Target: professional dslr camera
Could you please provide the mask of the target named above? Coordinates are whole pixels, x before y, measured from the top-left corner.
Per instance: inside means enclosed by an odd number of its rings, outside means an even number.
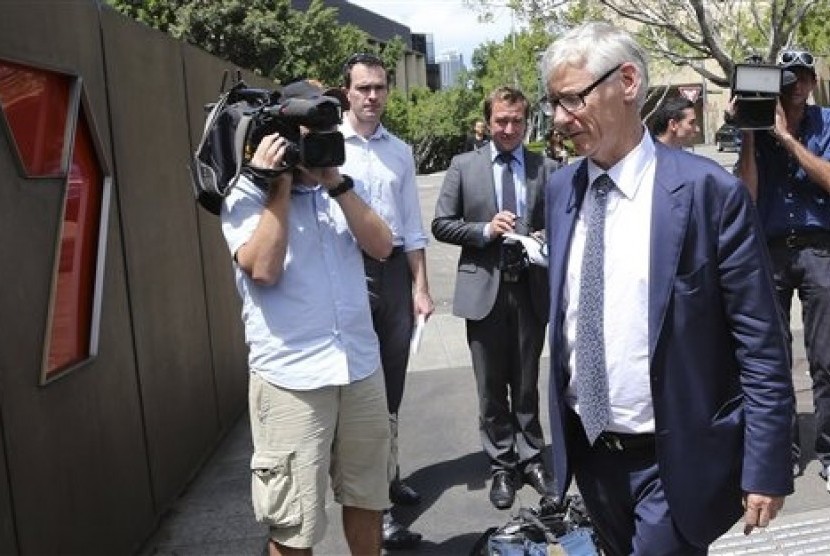
[[[207,211],[218,215],[224,198],[236,184],[241,175],[246,175],[258,184],[298,165],[311,168],[341,166],[345,159],[344,138],[335,128],[341,121],[345,97],[338,89],[325,90],[306,80],[292,82],[275,91],[248,87],[238,76],[236,84],[220,96],[217,102],[205,106],[209,111],[202,137],[194,156],[192,166],[192,180],[195,198]],[[288,141],[282,168],[275,169],[257,168],[249,164],[262,137],[277,132]],[[301,132],[301,126],[310,130],[305,134]]]
[[[735,99],[735,111],[731,118],[733,124],[737,127],[744,130],[767,129],[774,127],[777,100],[783,86],[787,84],[786,80],[792,77],[791,72],[786,72],[779,66],[763,64],[760,56],[749,56],[744,63],[735,64],[732,81],[732,88]]]

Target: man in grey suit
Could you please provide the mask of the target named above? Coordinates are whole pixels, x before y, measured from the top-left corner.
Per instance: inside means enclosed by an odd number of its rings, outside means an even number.
[[[512,507],[516,490],[524,481],[543,495],[547,493],[548,478],[541,456],[544,443],[539,417],[537,381],[547,319],[548,293],[546,269],[535,265],[509,264],[517,260],[503,236],[509,232],[540,236],[544,225],[544,185],[557,164],[522,147],[529,113],[529,103],[521,92],[509,87],[500,87],[485,99],[484,114],[491,131],[491,144],[454,157],[444,179],[432,224],[432,232],[437,240],[462,246],[456,278],[453,314],[466,319],[467,340],[471,353],[479,400],[480,426],[483,448],[489,458],[493,479],[489,497],[495,507],[502,509]]]

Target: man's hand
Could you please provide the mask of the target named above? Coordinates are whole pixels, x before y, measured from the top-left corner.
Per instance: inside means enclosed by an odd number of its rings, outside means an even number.
[[[745,493],[743,503],[745,510],[744,519],[745,525],[743,534],[748,535],[755,527],[764,528],[775,518],[784,505],[784,496],[770,496],[761,494],[749,493]]]
[[[506,233],[515,231],[514,230],[516,215],[509,211],[501,211],[494,216],[489,225],[489,234],[491,238],[499,237]]]
[[[434,304],[429,292],[424,291],[422,292],[415,292],[413,296],[413,302],[414,314],[416,318],[421,315],[423,315],[426,321],[434,311]]]
[[[773,128],[770,131],[775,138],[782,140],[791,134],[788,128],[788,124],[785,112],[779,99],[776,103],[775,120]]]
[[[297,166],[303,174],[311,178],[311,181],[318,183],[327,189],[332,189],[340,185],[343,179],[337,167],[309,168],[302,166]]]

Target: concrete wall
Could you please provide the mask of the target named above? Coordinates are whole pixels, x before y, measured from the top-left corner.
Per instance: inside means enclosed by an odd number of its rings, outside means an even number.
[[[9,135],[0,131],[0,236],[0,274],[4,284],[0,298],[0,500],[0,554],[113,554],[134,552],[245,407],[247,378],[246,353],[228,252],[220,233],[218,219],[198,208],[191,195],[187,163],[204,121],[204,104],[216,99],[227,64],[124,17],[94,1],[4,0],[0,6],[0,58],[80,78],[104,161],[112,176],[112,199],[109,203],[98,355],[56,381],[39,385],[65,178],[25,178]]]

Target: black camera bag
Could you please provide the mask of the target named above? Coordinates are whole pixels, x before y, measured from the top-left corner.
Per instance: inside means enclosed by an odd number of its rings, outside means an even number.
[[[250,133],[252,122],[263,108],[269,105],[275,93],[262,89],[250,88],[238,77],[236,84],[229,90],[221,94],[217,102],[207,106],[210,111],[206,119],[202,137],[194,154],[191,166],[191,179],[195,197],[201,206],[213,214],[220,214],[222,201],[236,184],[239,178],[248,168],[244,166],[246,142]]]

